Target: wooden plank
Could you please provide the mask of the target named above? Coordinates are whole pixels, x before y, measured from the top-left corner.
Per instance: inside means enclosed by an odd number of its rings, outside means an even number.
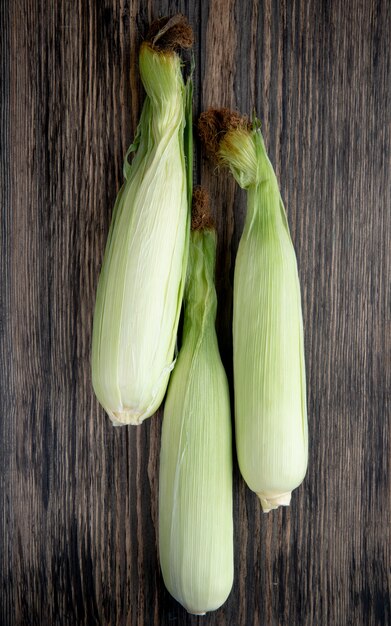
[[[0,392],[2,408],[0,423],[0,523],[1,527],[0,538],[1,583],[0,602],[0,614],[4,619],[4,615],[12,615],[12,572],[10,566],[12,556],[11,528],[12,530],[10,491],[11,476],[9,472],[11,452],[13,444],[11,423],[14,417],[12,400],[14,393],[11,371],[12,365],[12,344],[9,331],[10,305],[10,268],[11,246],[9,234],[12,217],[11,212],[10,189],[10,161],[8,157],[10,150],[10,73],[9,62],[10,30],[9,15],[7,9],[4,5],[0,5],[0,65],[1,87],[0,126],[0,205],[2,210],[1,223],[1,242],[0,265],[1,278],[0,285]]]
[[[146,625],[187,624],[315,626],[384,625],[391,623],[390,486],[390,411],[391,319],[390,274],[391,210],[390,163],[391,5],[385,0],[321,2],[258,0],[169,1],[105,0],[101,2],[13,0],[0,4],[1,138],[1,185],[0,384],[2,403],[0,426],[1,506],[1,624],[79,624]],[[305,330],[310,431],[310,462],[306,481],[294,494],[291,508],[262,516],[256,497],[247,489],[234,465],[235,583],[226,605],[203,619],[188,616],[165,590],[159,570],[157,543],[158,460],[162,412],[139,428],[114,429],[92,394],[90,371],[91,324],[97,281],[115,197],[122,180],[122,160],[136,127],[143,96],[137,69],[137,51],[150,19],[180,10],[189,17],[195,32],[195,116],[210,105],[230,106],[250,115],[256,109],[286,205],[301,276]],[[225,172],[215,170],[195,143],[195,179],[210,191],[219,238],[216,284],[219,300],[217,327],[223,360],[232,382],[231,340],[232,279],[235,256],[245,217],[245,197]]]

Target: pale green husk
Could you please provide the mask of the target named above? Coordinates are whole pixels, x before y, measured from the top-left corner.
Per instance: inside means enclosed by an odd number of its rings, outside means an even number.
[[[264,512],[290,503],[291,491],[302,482],[307,469],[307,423],[303,329],[300,290],[295,253],[291,240],[289,229],[275,174],[267,155],[259,127],[256,121],[251,130],[244,128],[229,131],[220,144],[219,157],[229,167],[240,186],[247,190],[248,208],[244,230],[239,246],[235,267],[233,328],[236,443],[240,470],[249,487],[259,495]]]
[[[159,487],[159,546],[161,567],[165,584],[170,593],[191,613],[200,614],[219,608],[228,597],[233,581],[232,461],[229,392],[226,376],[220,359],[214,323],[216,314],[216,294],[213,280],[216,242],[214,230],[191,232],[190,255],[190,269],[185,296],[185,309],[183,342],[169,386],[164,412],[161,447]]]
[[[186,88],[182,79],[180,58],[173,52],[159,52],[145,41],[140,50],[140,73],[147,95],[143,108],[135,140],[127,153],[135,152],[132,164],[125,160],[124,169],[125,182],[117,197],[97,291],[93,330],[92,359],[92,377],[95,393],[115,425],[140,423],[155,412],[163,399],[174,362],[174,350],[186,272],[190,223],[184,147],[184,131],[187,114],[189,125],[187,144],[191,147],[191,108],[185,109],[191,98],[191,81]]]

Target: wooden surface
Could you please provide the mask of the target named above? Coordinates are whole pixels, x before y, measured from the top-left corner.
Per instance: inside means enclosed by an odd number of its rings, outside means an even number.
[[[390,428],[391,314],[390,283],[391,203],[390,166],[391,4],[386,0],[185,1],[89,0],[4,0],[0,1],[1,126],[1,307],[0,311],[1,425],[0,437],[1,489],[1,625],[106,625],[359,626],[390,625]],[[247,489],[234,464],[235,580],[230,598],[220,610],[204,618],[189,617],[164,589],[157,557],[157,491],[161,412],[139,428],[114,429],[93,395],[89,363],[95,291],[114,201],[122,180],[122,159],[133,137],[143,97],[137,69],[137,50],[151,18],[182,10],[195,29],[195,116],[208,105],[227,105],[250,114],[255,106],[280,183],[296,250],[302,287],[307,367],[310,451],[308,475],[287,509],[263,515],[256,497]],[[213,170],[196,144],[195,179],[210,189],[219,233],[217,283],[219,300],[218,331],[223,360],[231,377],[231,318],[233,265],[245,215],[245,197],[226,174]]]

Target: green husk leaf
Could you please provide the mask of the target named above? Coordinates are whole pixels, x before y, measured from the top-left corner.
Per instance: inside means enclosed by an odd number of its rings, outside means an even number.
[[[254,116],[252,125],[234,113],[231,121],[230,112],[211,110],[201,116],[201,134],[213,151],[218,163],[227,166],[240,186],[247,191],[247,215],[235,263],[233,329],[236,444],[240,470],[249,487],[259,495],[264,512],[289,503],[291,491],[302,482],[307,469],[308,445],[303,331],[300,290],[296,259],[285,211],[274,171],[266,152],[259,121]]]
[[[201,614],[217,609],[227,599],[233,580],[232,465],[230,409],[228,384],[219,354],[215,326],[217,299],[213,280],[216,250],[216,236],[213,228],[191,232],[189,272],[185,293],[185,313],[182,345],[169,387],[164,412],[161,447],[159,489],[159,551],[164,582],[169,591],[190,613]]]
[[[124,184],[117,197],[98,286],[94,317],[92,353],[92,376],[95,393],[115,425],[138,424],[154,413],[162,401],[174,362],[174,351],[187,267],[190,219],[188,188],[189,177],[185,155],[184,135],[191,82],[185,87],[181,72],[181,60],[174,50],[176,43],[164,20],[165,33],[159,40],[159,48],[147,40],[140,47],[140,74],[147,94],[134,141],[129,148],[124,161]],[[188,26],[181,18],[171,22],[176,34],[189,41]],[[191,147],[191,129],[187,128],[186,149]]]

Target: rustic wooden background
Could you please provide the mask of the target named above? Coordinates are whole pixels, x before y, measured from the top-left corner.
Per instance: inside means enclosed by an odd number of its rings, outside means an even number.
[[[1,280],[0,284],[1,452],[1,625],[102,625],[363,626],[391,624],[390,538],[391,204],[390,162],[391,4],[386,0],[264,0],[157,1],[117,0],[1,0]],[[310,444],[309,470],[304,484],[294,494],[291,508],[263,515],[256,497],[246,487],[234,466],[235,583],[226,605],[206,618],[189,617],[165,590],[159,570],[156,545],[158,466],[161,412],[139,428],[114,429],[92,394],[90,371],[91,326],[97,281],[114,201],[122,180],[122,159],[133,137],[143,97],[137,69],[137,51],[150,19],[179,11],[187,15],[195,30],[195,116],[208,105],[227,105],[250,114],[255,107],[262,121],[266,143],[280,181],[297,255],[302,287],[306,347]],[[214,171],[196,145],[195,179],[210,189],[219,233],[217,284],[219,298],[218,333],[224,362],[231,377],[231,312],[233,263],[245,215],[245,197],[226,174]]]

